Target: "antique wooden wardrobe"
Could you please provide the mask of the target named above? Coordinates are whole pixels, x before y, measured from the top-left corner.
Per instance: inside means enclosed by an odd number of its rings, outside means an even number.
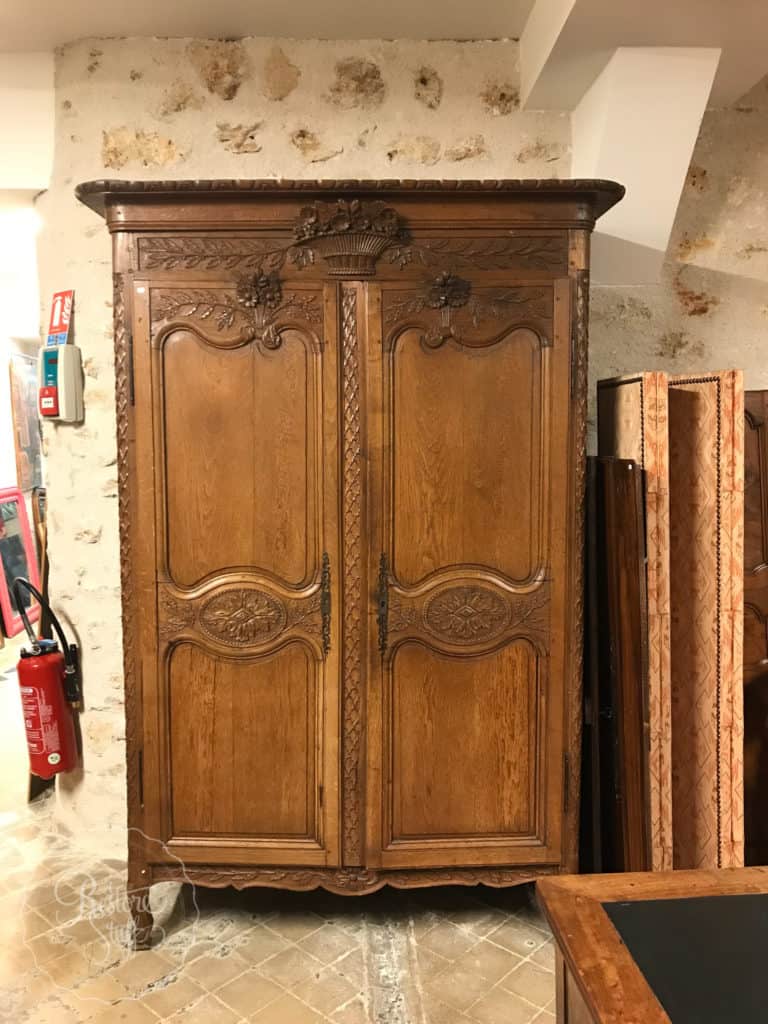
[[[599,181],[387,182],[96,182],[79,186],[78,197],[106,217],[114,242],[114,298],[129,800],[129,882],[138,946],[147,945],[152,924],[147,892],[152,881],[181,878],[204,885],[318,887],[344,893],[448,883],[505,885],[576,867],[581,702],[582,542],[586,399],[588,242],[595,218],[621,198],[621,186]]]

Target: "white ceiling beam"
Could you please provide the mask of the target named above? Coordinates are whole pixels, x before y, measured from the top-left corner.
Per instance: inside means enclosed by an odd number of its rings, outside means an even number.
[[[625,199],[601,219],[593,239],[593,280],[602,283],[644,283],[658,280],[687,172],[720,57],[719,48],[619,48],[572,113],[572,176],[616,179],[627,187]]]
[[[716,0],[646,0],[641,3],[628,3],[615,0],[536,0],[521,37],[521,102],[530,109],[573,110],[618,47],[688,47],[721,48],[723,55],[712,90],[711,103],[715,106],[728,105],[748,91],[765,73],[766,0],[739,0],[738,5]]]

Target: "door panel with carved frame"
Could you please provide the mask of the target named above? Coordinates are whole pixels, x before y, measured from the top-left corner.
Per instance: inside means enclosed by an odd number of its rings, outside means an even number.
[[[138,616],[143,637],[144,781],[148,842],[162,841],[152,859],[227,863],[333,865],[338,863],[338,606],[337,355],[332,339],[338,332],[335,288],[323,284],[242,276],[240,283],[189,277],[182,283],[157,275],[134,284],[134,342],[136,405]]]
[[[568,279],[510,282],[508,274],[473,274],[471,282],[447,273],[430,284],[368,286],[367,407],[373,411],[368,442],[370,578],[378,577],[378,608],[369,635],[367,863],[387,868],[550,863],[561,861],[562,739],[566,621],[566,538],[568,531],[568,418],[555,410],[568,406],[569,366]]]

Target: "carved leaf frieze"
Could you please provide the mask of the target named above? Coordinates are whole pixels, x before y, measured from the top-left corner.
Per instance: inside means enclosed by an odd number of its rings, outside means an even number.
[[[516,235],[488,238],[442,238],[417,241],[410,238],[402,220],[394,209],[381,202],[339,201],[335,203],[318,202],[302,210],[295,225],[293,239],[242,237],[220,238],[208,236],[143,236],[138,239],[138,269],[171,271],[252,269],[268,273],[278,271],[288,263],[300,270],[314,264],[318,258],[325,260],[331,273],[337,276],[368,276],[373,273],[378,258],[402,270],[412,265],[451,270],[498,270],[525,268],[552,271],[567,268],[567,246],[559,236]]]
[[[285,261],[285,243],[279,240],[269,240],[253,238],[223,238],[183,235],[179,236],[143,236],[138,239],[139,268],[145,270],[228,270],[259,267],[267,271],[280,269]]]
[[[313,326],[319,326],[323,319],[317,294],[289,293],[283,296],[279,282],[274,275],[254,274],[240,277],[235,294],[222,290],[200,289],[153,289],[151,304],[151,314],[153,325],[177,319],[191,319],[215,324],[217,331],[223,332],[240,325],[245,339],[262,342],[266,348],[276,349],[281,345],[279,320],[294,316]]]
[[[416,293],[392,293],[384,302],[384,322],[389,326],[410,315],[417,315],[427,310],[444,309],[457,310],[450,319],[468,323],[475,328],[490,320],[508,320],[512,317],[548,318],[551,314],[550,303],[550,291],[540,288],[515,287],[503,289],[483,289],[474,293],[461,305],[437,307],[431,303],[429,289]]]
[[[448,267],[452,269],[476,269],[480,270],[507,269],[514,267],[529,267],[534,269],[555,270],[566,266],[567,254],[562,239],[551,236],[518,236],[503,238],[457,238],[431,239],[388,248],[384,256],[385,260],[403,269],[412,264],[420,264],[426,267]]]

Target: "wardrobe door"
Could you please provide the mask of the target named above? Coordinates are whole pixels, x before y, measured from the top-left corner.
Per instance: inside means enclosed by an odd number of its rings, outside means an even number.
[[[507,275],[482,274],[469,281],[445,274],[430,289],[387,282],[369,292],[368,384],[371,475],[371,569],[378,577],[376,617],[372,625],[369,698],[368,862],[385,867],[558,863],[561,856],[564,679],[566,622],[566,538],[568,530],[569,281],[546,279],[511,283]]]
[[[138,281],[134,290],[134,329],[138,524],[134,532],[145,723],[144,766],[145,819],[151,836],[148,858],[199,863],[335,864],[338,858],[338,821],[335,766],[338,758],[337,605],[336,352],[325,340],[336,333],[335,295],[318,284],[285,282],[262,296],[263,284],[245,277],[237,284],[227,280]]]

